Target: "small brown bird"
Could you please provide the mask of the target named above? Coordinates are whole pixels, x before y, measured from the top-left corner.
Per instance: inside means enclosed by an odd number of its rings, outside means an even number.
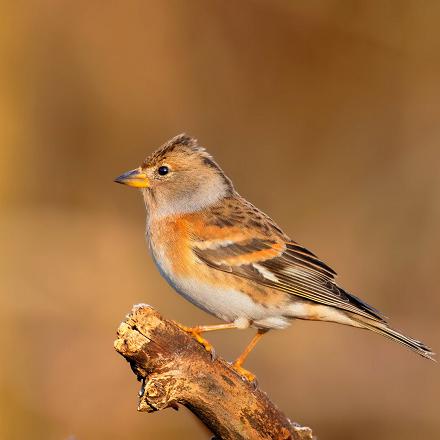
[[[141,190],[147,210],[147,237],[152,256],[161,274],[176,291],[194,304],[225,322],[224,324],[184,328],[210,351],[212,346],[200,334],[212,330],[257,327],[257,334],[233,365],[238,372],[250,381],[255,377],[241,366],[262,335],[269,330],[286,328],[293,319],[328,321],[370,330],[400,343],[426,358],[432,359],[432,350],[419,341],[406,336],[389,327],[384,317],[379,311],[337,285],[334,271],[314,254],[288,237],[270,218],[237,193],[232,183],[207,151],[194,139],[182,134],[166,143],[143,162],[141,166],[118,177],[115,181]]]

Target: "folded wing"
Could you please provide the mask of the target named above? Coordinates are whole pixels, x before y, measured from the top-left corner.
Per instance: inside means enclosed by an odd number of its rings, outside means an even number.
[[[322,304],[339,308],[381,322],[385,322],[383,315],[377,310],[350,293],[337,286],[334,279],[336,273],[307,249],[294,242],[282,240],[279,235],[267,236],[253,236],[249,229],[247,235],[245,230],[240,238],[236,237],[232,240],[226,240],[208,243],[201,241],[195,244],[193,251],[202,262],[215,269],[248,279],[258,284],[279,290]]]

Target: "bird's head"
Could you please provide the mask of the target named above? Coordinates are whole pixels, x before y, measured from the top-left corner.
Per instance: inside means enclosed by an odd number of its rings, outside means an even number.
[[[142,189],[145,202],[151,214],[160,217],[176,214],[195,212],[213,204],[219,200],[232,194],[234,190],[232,184],[211,156],[203,147],[199,146],[197,140],[186,135],[182,134],[175,137],[163,145],[144,161],[140,167],[125,173],[115,179],[115,182]]]

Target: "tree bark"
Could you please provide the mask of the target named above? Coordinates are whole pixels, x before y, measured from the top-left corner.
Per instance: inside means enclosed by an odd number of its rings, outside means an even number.
[[[165,319],[149,305],[138,305],[133,308],[131,312],[118,328],[118,338],[115,342],[115,348],[130,364],[137,377],[143,384],[138,407],[139,411],[153,412],[169,407],[177,408],[177,404],[182,404],[193,412],[213,433],[217,439],[255,439],[312,440],[311,429],[291,422],[268,398],[263,392],[239,376],[225,360],[218,358],[213,360],[210,354],[190,336],[179,328],[174,322]]]

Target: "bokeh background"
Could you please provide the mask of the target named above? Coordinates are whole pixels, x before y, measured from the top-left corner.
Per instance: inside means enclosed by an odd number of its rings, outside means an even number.
[[[440,172],[440,3],[433,1],[239,1],[89,1],[2,1],[0,17],[0,206],[0,318],[2,339],[0,357],[0,438],[5,439],[207,439],[211,436],[186,409],[147,415],[136,412],[138,384],[125,361],[112,348],[116,327],[134,303],[149,302],[168,317],[188,324],[217,322],[176,295],[161,278],[149,258],[144,241],[144,206],[138,193],[111,182],[115,176],[138,165],[144,157],[168,138],[184,131],[200,139],[235,182],[239,192],[267,212],[295,239],[311,249],[340,272],[340,283],[392,317],[393,325],[439,349]],[[248,367],[259,376],[260,385],[292,419],[312,427],[320,439],[407,439],[440,437],[440,367],[378,336],[333,324],[297,322],[287,331],[270,333],[249,359]],[[251,330],[222,333],[211,337],[221,355],[232,360],[252,336]]]

